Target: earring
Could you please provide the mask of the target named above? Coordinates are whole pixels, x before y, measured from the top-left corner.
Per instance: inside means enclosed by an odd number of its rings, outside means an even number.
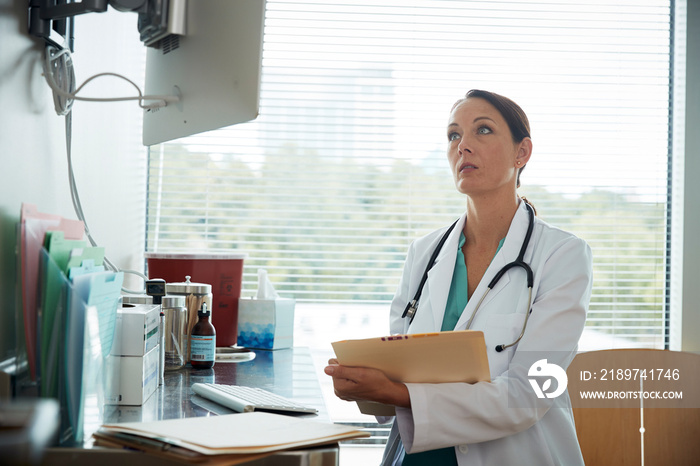
[[[523,162],[519,161],[518,160],[517,165],[521,165],[521,163]]]

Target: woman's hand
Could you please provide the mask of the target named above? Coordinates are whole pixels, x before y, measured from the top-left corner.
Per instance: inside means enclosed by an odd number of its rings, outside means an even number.
[[[339,366],[337,359],[330,359],[324,372],[333,378],[334,389],[336,396],[347,401],[373,401],[391,405],[410,408],[410,399],[408,389],[404,384],[392,381],[382,372],[376,369],[360,367]]]

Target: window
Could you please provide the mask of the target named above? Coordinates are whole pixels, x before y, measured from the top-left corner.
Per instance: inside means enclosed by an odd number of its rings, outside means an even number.
[[[523,175],[521,193],[534,202],[542,219],[587,239],[594,253],[594,288],[585,337],[588,349],[637,346],[663,348],[666,344],[667,208],[669,204],[669,114],[672,21],[670,1],[609,2],[441,1],[370,1],[347,2],[267,0],[260,118],[255,121],[150,148],[147,247],[149,251],[247,251],[243,294],[253,294],[258,268],[266,268],[280,294],[296,297],[299,306],[328,303],[386,307],[397,286],[407,248],[413,239],[454,219],[464,209],[464,200],[456,193],[445,159],[445,125],[451,104],[471,88],[484,88],[511,97],[525,109],[531,123],[535,152]]]

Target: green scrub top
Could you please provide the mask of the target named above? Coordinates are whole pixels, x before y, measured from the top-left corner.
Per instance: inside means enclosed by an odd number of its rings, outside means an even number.
[[[463,231],[460,235],[459,242],[453,275],[447,302],[442,324],[441,331],[452,331],[457,323],[468,302],[468,285],[466,264],[462,249],[466,241]],[[499,252],[506,238],[502,238],[499,243],[496,254]]]

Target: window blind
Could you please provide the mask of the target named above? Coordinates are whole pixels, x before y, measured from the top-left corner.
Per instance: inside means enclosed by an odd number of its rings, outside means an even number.
[[[587,329],[633,346],[664,347],[665,282],[667,246],[670,63],[672,18],[669,1],[580,2],[552,1],[290,1],[268,0],[265,24],[260,117],[254,121],[150,148],[147,247],[151,251],[247,251],[242,293],[253,294],[258,268],[266,268],[277,289],[301,303],[345,303],[386,304],[397,287],[407,248],[412,240],[460,216],[466,202],[455,190],[446,160],[446,124],[451,105],[472,87],[496,91],[517,101],[529,116],[534,144],[533,156],[521,179],[521,193],[535,204],[542,219],[581,236],[592,246],[594,257],[594,287]]]

